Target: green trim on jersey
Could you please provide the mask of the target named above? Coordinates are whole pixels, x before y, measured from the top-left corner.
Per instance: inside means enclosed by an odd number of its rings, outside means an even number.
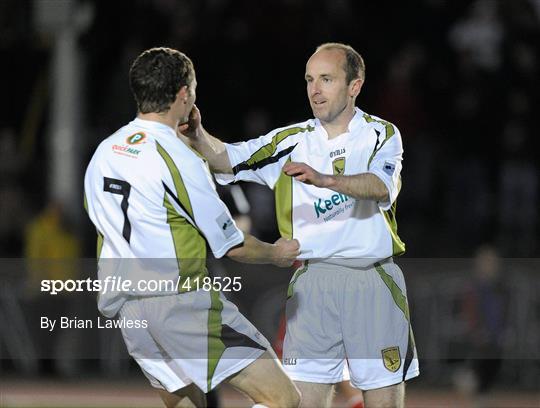
[[[297,269],[293,275],[293,276],[288,286],[287,293],[287,299],[293,296],[294,292],[294,286],[299,277],[307,271],[309,262],[310,261],[306,260],[305,259],[303,267]]]
[[[99,231],[97,229],[97,259],[99,260],[101,255],[103,244],[104,239],[104,235]]]
[[[101,253],[102,250],[104,237],[102,233],[98,230],[96,228],[97,235],[96,252],[96,256],[99,261]],[[84,191],[83,198],[83,204],[84,208],[88,215],[88,203],[86,194]]]
[[[373,265],[381,278],[390,291],[392,297],[394,301],[398,307],[404,314],[406,319],[410,324],[410,319],[409,310],[408,306],[407,299],[403,294],[401,290],[392,277],[392,276],[387,273],[379,262],[377,262]]]
[[[394,126],[390,123],[381,119],[376,119],[364,112],[363,116],[364,120],[368,123],[372,123],[373,122],[382,124],[385,128],[385,138],[383,142],[378,147],[377,143],[368,161],[367,167],[369,171],[369,169],[371,162],[375,156],[381,149],[384,145],[395,133]]]
[[[380,210],[385,220],[392,238],[392,250],[393,256],[399,256],[405,253],[405,245],[398,235],[397,230],[396,210],[397,206],[397,200],[395,200],[390,209],[386,211]]]
[[[180,280],[178,286],[179,293],[187,292],[197,288],[201,284],[200,280],[208,274],[205,263],[206,259],[206,242],[197,229],[176,211],[165,193],[163,204],[167,211],[167,223],[169,224],[172,237],[179,270]],[[199,279],[199,285],[194,281]]]
[[[197,156],[208,166],[207,161],[207,159],[199,152],[188,144],[186,142],[186,147],[187,147]]]
[[[293,235],[293,177],[286,175],[282,170],[274,187],[276,215],[280,236],[288,239],[292,239]],[[288,162],[292,161],[291,160],[290,156],[287,161]]]
[[[243,163],[250,167],[259,162],[269,158],[275,153],[277,149],[277,145],[289,137],[297,134],[303,132],[312,132],[315,128],[309,125],[305,128],[299,127],[293,127],[285,129],[275,134],[270,142],[260,148],[250,156],[250,158]]]
[[[219,362],[226,348],[224,343],[221,338],[222,328],[222,318],[221,314],[223,309],[223,303],[219,296],[219,292],[211,289],[209,292],[211,304],[208,313],[208,325],[207,329],[208,337],[207,341],[208,343],[207,378],[207,393],[212,389],[212,380]]]
[[[168,168],[173,179],[174,184],[176,191],[178,195],[178,198],[190,217],[194,220],[193,210],[191,204],[188,193],[180,173],[176,165],[170,156],[164,148],[156,141],[157,150],[165,162]]]

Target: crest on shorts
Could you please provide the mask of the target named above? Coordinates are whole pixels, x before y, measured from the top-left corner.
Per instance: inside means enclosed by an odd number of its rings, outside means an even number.
[[[397,347],[392,347],[381,350],[383,361],[385,368],[392,372],[396,372],[400,368],[401,364],[401,359],[399,349],[399,347],[395,346]]]
[[[333,174],[336,175],[340,175],[344,174],[345,168],[345,157],[342,157],[335,159],[332,164],[333,170]]]

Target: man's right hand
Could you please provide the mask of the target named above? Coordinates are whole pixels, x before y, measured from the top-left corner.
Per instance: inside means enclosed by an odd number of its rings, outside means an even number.
[[[274,259],[272,263],[277,266],[282,267],[289,267],[293,264],[296,259],[300,254],[300,245],[298,240],[292,239],[280,238],[273,244],[276,246]]]
[[[201,126],[202,118],[199,110],[195,104],[192,109],[186,122],[179,124],[177,131],[190,139],[194,139],[198,137],[197,132]]]
[[[224,143],[207,132],[204,128],[202,124],[201,114],[196,105],[194,105],[188,117],[184,122],[179,124],[177,128],[177,135],[183,142],[189,145],[205,157],[212,171],[217,173],[232,174],[232,167]]]

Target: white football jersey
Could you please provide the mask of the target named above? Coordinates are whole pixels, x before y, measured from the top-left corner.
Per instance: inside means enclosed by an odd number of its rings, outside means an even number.
[[[279,229],[282,236],[299,240],[301,248],[301,259],[322,259],[363,260],[369,263],[404,253],[405,246],[398,236],[395,214],[396,200],[400,187],[400,175],[403,151],[400,133],[394,125],[362,111],[356,108],[354,117],[349,124],[348,132],[330,140],[318,118],[274,130],[266,135],[244,142],[225,145],[233,170],[233,174],[216,174],[217,181],[224,184],[236,181],[252,181],[269,186],[275,191],[276,211]],[[282,168],[287,161],[304,162],[323,174],[354,175],[367,172],[377,175],[387,187],[390,198],[388,202],[377,202],[370,200],[359,200],[329,189],[320,188],[297,181],[282,172]]]
[[[205,161],[177,137],[173,129],[161,123],[137,118],[100,143],[90,162],[85,175],[85,207],[98,232],[99,279],[103,280],[110,276],[134,281],[134,286],[99,294],[98,306],[105,315],[115,315],[128,295],[145,295],[170,294],[170,289],[158,292],[155,287],[146,289],[137,287],[135,283],[140,280],[165,280],[176,281],[180,278],[179,291],[188,287],[183,285],[184,280],[207,276],[205,263],[207,242],[216,258],[220,258],[231,248],[243,242],[244,236],[236,226],[227,208],[219,197]]]

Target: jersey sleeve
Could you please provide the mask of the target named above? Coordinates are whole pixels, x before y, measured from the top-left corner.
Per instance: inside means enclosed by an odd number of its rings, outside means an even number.
[[[228,209],[218,195],[209,171],[204,161],[190,152],[194,156],[182,163],[167,164],[164,183],[166,191],[172,198],[171,205],[204,236],[216,258],[222,258],[230,249],[244,241],[244,235],[237,227]]]
[[[403,149],[401,135],[398,129],[392,125],[386,127],[386,132],[378,134],[379,141],[368,162],[368,172],[373,174],[383,181],[388,191],[389,196],[389,200],[385,202],[379,202],[379,207],[383,210],[389,210],[391,206],[397,197],[401,186],[401,181],[400,174],[402,167],[402,163]]]
[[[227,184],[239,181],[248,181],[266,185],[273,188],[281,173],[281,170],[296,145],[295,138],[290,136],[297,134],[299,128],[293,127],[291,128],[282,128],[274,130],[266,135],[243,142],[231,144],[225,144],[227,152],[233,172],[233,174],[215,174],[216,180],[221,184]]]

